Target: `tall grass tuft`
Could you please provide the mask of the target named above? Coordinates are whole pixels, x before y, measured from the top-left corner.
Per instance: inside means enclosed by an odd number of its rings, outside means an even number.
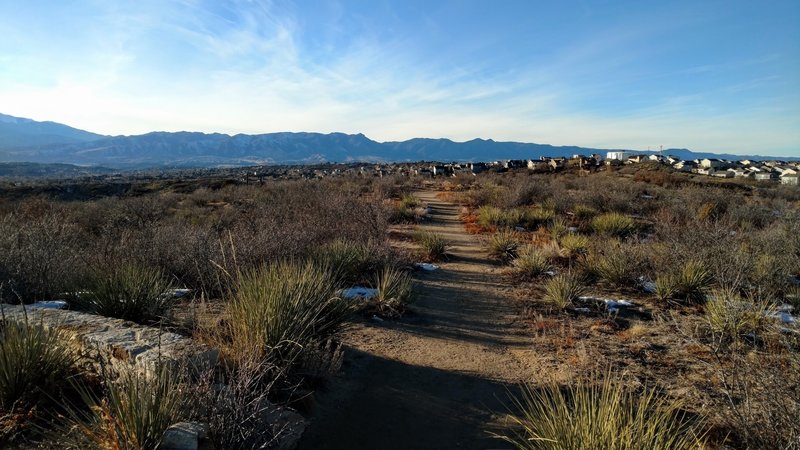
[[[491,257],[498,259],[504,263],[507,263],[516,258],[521,244],[517,233],[509,229],[501,229],[492,235],[489,239],[487,243],[488,250]]]
[[[352,310],[352,306],[335,295],[335,285],[330,272],[311,263],[279,262],[243,273],[236,282],[234,294],[228,306],[229,319],[228,323],[234,356],[244,356],[255,353],[278,367],[289,367],[304,348],[324,342],[341,329]]]
[[[623,450],[662,449],[684,450],[704,448],[706,439],[701,430],[702,423],[690,420],[680,409],[680,404],[668,400],[649,388],[640,393],[626,389],[621,381],[608,374],[601,383],[597,380],[581,381],[564,389],[554,383],[541,387],[525,386],[521,397],[513,399],[513,403],[520,412],[514,419],[519,428],[516,433],[510,432],[499,437],[520,450],[605,449]]]
[[[53,328],[46,328],[38,324],[28,324],[9,321],[0,325],[0,411],[9,412],[18,407],[26,408],[36,403],[42,393],[53,395],[60,384],[64,382],[76,361],[77,356],[74,350],[68,346],[68,340],[63,333]]]
[[[572,258],[587,254],[590,247],[590,241],[588,237],[580,234],[567,234],[558,239],[558,241],[560,246],[566,253],[568,257]]]
[[[434,232],[426,231],[420,231],[415,234],[414,238],[421,247],[422,257],[428,261],[433,262],[446,259],[449,245],[445,239],[441,235]]]
[[[105,376],[103,397],[97,395],[84,385],[75,385],[88,409],[88,413],[76,408],[71,408],[72,429],[69,437],[76,440],[76,448],[143,449],[157,449],[167,428],[189,417],[188,407],[177,370],[170,369],[168,365],[163,365],[155,373],[143,374],[133,370],[124,371],[114,381]]]
[[[715,292],[705,305],[705,315],[711,331],[726,341],[732,341],[748,335],[757,335],[763,333],[768,327],[772,321],[771,315],[775,310],[771,304],[764,302],[755,302],[743,299],[736,295],[725,292]]]
[[[591,229],[597,233],[615,237],[625,237],[631,234],[635,231],[635,222],[631,217],[615,212],[611,212],[600,215],[593,218],[590,223]]]
[[[655,281],[655,291],[654,293],[657,298],[662,301],[666,301],[675,297],[677,293],[677,287],[678,281],[676,276],[670,273],[666,273],[658,276]]]
[[[587,289],[582,279],[578,276],[572,273],[566,273],[555,276],[545,284],[545,294],[544,299],[560,309],[565,309],[571,306],[576,299],[585,293]]]
[[[525,210],[522,218],[522,222],[525,227],[532,230],[536,230],[540,227],[546,227],[553,223],[556,216],[554,210],[549,208],[534,208]]]
[[[552,266],[548,259],[542,251],[535,247],[530,245],[526,245],[520,250],[517,258],[513,260],[514,272],[523,279],[532,279],[542,275],[546,272],[551,270]]]
[[[377,294],[372,300],[381,314],[395,316],[402,314],[406,306],[412,301],[412,292],[411,277],[408,273],[392,267],[388,266],[381,271],[376,273],[374,283],[377,290]]]
[[[485,205],[478,208],[477,212],[478,222],[481,226],[486,227],[497,226],[503,224],[504,220],[504,215],[502,210],[496,207],[492,206]]]
[[[73,296],[71,303],[79,308],[95,314],[146,324],[158,322],[168,314],[172,306],[173,298],[167,292],[171,287],[171,283],[160,270],[136,264],[123,264],[116,267],[95,269],[88,282],[87,291]]]
[[[368,244],[338,239],[324,245],[317,250],[312,258],[316,265],[328,269],[336,283],[340,287],[360,283],[363,274],[376,270],[378,263],[373,257]]]
[[[689,261],[683,265],[677,276],[676,291],[676,297],[690,303],[698,303],[705,300],[706,293],[713,278],[711,274],[702,263],[695,261]]]

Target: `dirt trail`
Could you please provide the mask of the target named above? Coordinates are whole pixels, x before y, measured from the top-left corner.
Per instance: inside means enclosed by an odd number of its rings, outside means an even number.
[[[441,234],[451,243],[451,257],[437,272],[415,274],[415,289],[417,296],[410,315],[398,321],[359,324],[345,336],[345,361],[341,371],[329,385],[329,390],[320,394],[311,424],[301,442],[300,449],[471,449],[508,448],[501,442],[488,436],[487,432],[498,427],[504,419],[509,391],[515,390],[519,381],[530,378],[531,370],[526,363],[532,345],[523,328],[516,320],[516,312],[500,276],[501,269],[490,261],[477,238],[466,233],[459,219],[459,207],[436,198],[436,192],[424,191],[416,194],[430,206],[432,219],[420,227]]]

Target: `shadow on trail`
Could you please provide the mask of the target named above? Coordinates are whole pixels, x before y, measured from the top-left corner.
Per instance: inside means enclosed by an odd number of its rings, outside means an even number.
[[[493,413],[502,415],[508,412],[506,404],[510,394],[519,394],[519,387],[464,374],[427,367],[413,366],[349,348],[346,352],[352,352],[349,362],[342,368],[342,373],[335,383],[351,383],[347,392],[338,388],[338,395],[324,396],[318,405],[317,416],[301,440],[300,450],[329,449],[506,449],[511,447],[488,434],[494,430],[486,429]],[[358,385],[354,380],[365,379],[360,373],[368,374],[369,381]],[[379,411],[385,414],[370,414],[369,411]]]

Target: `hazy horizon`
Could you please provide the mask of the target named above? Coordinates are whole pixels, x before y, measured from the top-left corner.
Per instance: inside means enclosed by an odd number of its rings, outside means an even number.
[[[55,122],[106,135],[133,135],[156,131],[187,131],[258,134],[282,131],[363,134],[378,142],[399,141],[420,137],[467,141],[475,138],[609,149],[685,148],[700,152],[800,157],[800,4],[786,0],[759,4],[746,1],[654,4],[635,2],[580,2],[555,4],[468,2],[303,2],[208,2],[188,0],[168,2],[76,2],[66,5],[38,1],[0,4],[0,112],[15,116]]]

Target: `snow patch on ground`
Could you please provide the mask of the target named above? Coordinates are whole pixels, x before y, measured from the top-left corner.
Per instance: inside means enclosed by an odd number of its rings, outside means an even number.
[[[68,309],[68,302],[64,300],[51,300],[49,301],[41,301],[33,303],[28,307],[36,309]]]
[[[415,263],[414,265],[415,267],[425,271],[434,271],[439,269],[439,266],[434,264],[428,263]]]
[[[378,292],[377,289],[362,287],[357,286],[357,287],[348,288],[343,290],[341,294],[342,298],[350,300],[359,298],[364,299],[371,299],[377,296]]]

